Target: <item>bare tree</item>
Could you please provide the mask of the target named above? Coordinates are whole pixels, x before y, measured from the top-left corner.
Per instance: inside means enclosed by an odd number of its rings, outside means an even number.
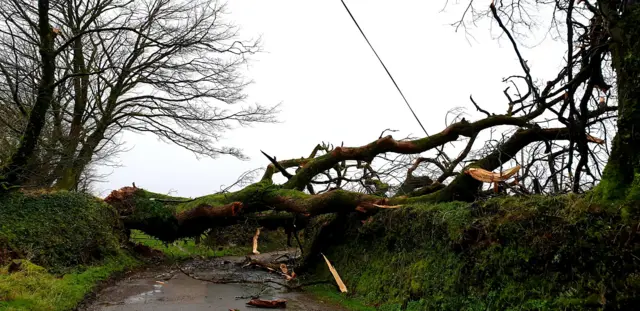
[[[9,20],[5,23],[10,23],[11,29],[2,30],[2,34],[13,34],[14,30],[24,36],[21,40],[37,43],[41,64],[41,78],[37,87],[37,96],[34,104],[28,113],[21,102],[17,100],[13,103],[28,120],[16,150],[12,154],[9,160],[3,166],[0,176],[4,188],[21,180],[23,171],[29,160],[35,151],[37,142],[45,123],[46,115],[51,103],[54,91],[55,55],[54,39],[56,34],[51,27],[49,21],[49,0],[39,0],[37,10],[30,4],[23,6],[17,1],[9,1],[2,6],[0,10],[15,8],[10,17],[17,16],[23,19],[19,22]],[[13,89],[9,92],[16,95],[15,86],[8,82],[6,84]],[[5,65],[1,69],[5,77],[9,76],[7,69]],[[30,29],[28,37],[26,28]]]
[[[53,182],[60,188],[73,189],[84,169],[100,150],[107,149],[114,151],[113,140],[122,130],[155,134],[162,139],[188,149],[196,154],[213,157],[223,154],[244,158],[240,148],[218,146],[217,142],[221,135],[236,124],[241,126],[258,122],[273,122],[276,108],[257,105],[225,109],[224,105],[236,106],[246,98],[243,90],[249,82],[243,78],[242,69],[251,54],[259,52],[259,40],[239,40],[236,26],[224,21],[225,7],[212,0],[182,1],[144,1],[110,0],[100,1],[57,2],[51,9],[49,16],[57,25],[56,34],[64,40],[55,45],[56,67],[53,84],[57,89],[48,120],[55,136],[58,161],[47,180]],[[33,83],[13,83],[21,80],[40,81],[26,68],[38,68],[40,61],[28,52],[11,58],[7,57],[7,66],[20,68],[15,75],[5,75],[7,91],[5,99],[17,107],[31,107],[25,99],[33,88]],[[3,37],[7,55],[14,40],[33,49],[33,42],[23,39],[34,31],[26,28],[23,34],[15,32],[16,25]],[[28,23],[25,17],[18,15],[21,1],[16,1],[1,14],[8,20],[15,20],[14,24]]]

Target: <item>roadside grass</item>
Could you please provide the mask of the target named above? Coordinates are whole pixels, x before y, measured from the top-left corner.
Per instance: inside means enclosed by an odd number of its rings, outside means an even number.
[[[251,251],[250,247],[244,247],[240,246],[232,247],[220,247],[216,250],[202,244],[196,246],[194,239],[187,239],[166,244],[161,241],[138,230],[132,230],[131,235],[131,242],[138,243],[147,246],[153,249],[161,251],[170,260],[183,260],[195,257],[203,257],[207,258],[211,257],[230,256],[237,256],[246,254]]]
[[[203,239],[199,245],[195,245],[195,240],[191,238],[177,241],[170,243],[165,243],[138,230],[131,230],[131,239],[132,242],[141,244],[164,253],[168,260],[184,260],[196,257],[200,257],[209,258],[227,256],[242,256],[252,254],[252,240],[251,235],[245,237],[236,244],[230,243],[213,242],[210,240]],[[259,241],[259,252],[265,252],[287,249],[285,232],[275,231],[262,232]]]
[[[349,310],[356,311],[374,311],[379,310],[372,306],[368,306],[361,301],[357,299],[348,297],[344,294],[339,292],[335,286],[327,284],[321,284],[305,287],[305,291],[309,292],[319,300],[322,301],[327,301],[331,303],[339,305]]]
[[[139,266],[141,262],[122,251],[120,254],[105,259],[101,262],[87,267],[77,266],[75,271],[61,276],[52,274],[42,267],[34,264],[27,260],[14,260],[14,263],[20,263],[20,269],[12,273],[8,273],[9,265],[0,267],[0,310],[13,311],[33,310],[52,311],[70,310],[76,307],[95,287],[100,282],[106,280],[114,274]]]

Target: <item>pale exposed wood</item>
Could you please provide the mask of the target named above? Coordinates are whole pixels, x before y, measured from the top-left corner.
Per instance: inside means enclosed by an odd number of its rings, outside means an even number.
[[[470,168],[464,172],[472,176],[476,180],[489,183],[493,182],[497,182],[506,181],[518,172],[521,167],[519,164],[514,167],[498,173],[491,172],[481,168]]]
[[[325,260],[327,265],[331,272],[339,287],[341,292],[346,293],[347,291],[346,285],[344,283],[341,279],[335,268],[334,268],[324,254],[322,254],[322,255]]]
[[[259,254],[261,253],[257,250],[258,248],[258,239],[260,232],[260,228],[258,228],[255,235],[254,234],[253,241],[253,254]]]

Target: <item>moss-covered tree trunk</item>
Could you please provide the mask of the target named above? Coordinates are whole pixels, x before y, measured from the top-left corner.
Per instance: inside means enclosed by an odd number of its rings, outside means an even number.
[[[605,199],[621,199],[627,197],[634,200],[633,189],[636,183],[640,183],[640,25],[640,6],[634,5],[627,8],[627,11],[618,17],[610,19],[611,50],[613,67],[617,75],[618,95],[618,132],[614,139],[611,154],[598,190]]]

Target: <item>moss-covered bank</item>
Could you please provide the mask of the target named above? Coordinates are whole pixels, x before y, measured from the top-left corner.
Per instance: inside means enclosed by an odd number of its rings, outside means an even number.
[[[71,267],[88,264],[118,254],[123,239],[116,211],[99,199],[86,194],[62,191],[58,192],[36,192],[26,193],[16,192],[0,197],[0,264],[11,258],[27,258],[36,264],[57,272],[62,272]]]
[[[115,274],[123,272],[142,263],[123,251],[117,255],[105,259],[86,267],[75,267],[75,271],[62,275],[53,274],[45,268],[34,264],[26,260],[15,260],[20,263],[20,270],[9,273],[9,264],[0,268],[0,310],[13,311],[61,311],[72,310],[96,288],[97,284],[108,279]]]
[[[117,214],[114,209],[100,200],[89,195],[62,191],[58,192],[36,191],[10,193],[0,197],[0,310],[71,310],[91,292],[95,289],[99,282],[107,279],[115,273],[124,271],[142,263],[121,248],[125,242]]]
[[[596,204],[587,199],[574,196],[553,197],[501,198],[475,203],[454,203],[431,205],[411,205],[400,209],[380,211],[370,222],[348,221],[347,231],[332,232],[330,248],[322,250],[333,263],[349,288],[349,296],[381,310],[629,310],[640,305],[640,243],[638,206],[633,204]],[[319,260],[314,269],[318,279],[331,278],[323,262]],[[316,228],[331,223],[331,217],[324,217],[315,222]]]

